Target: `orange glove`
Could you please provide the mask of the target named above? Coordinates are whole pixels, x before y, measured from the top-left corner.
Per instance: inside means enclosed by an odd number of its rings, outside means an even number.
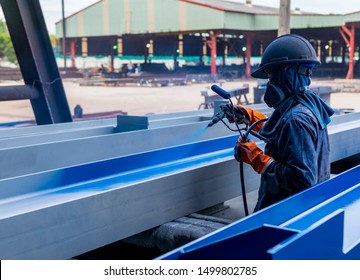
[[[260,174],[265,172],[269,165],[274,161],[272,157],[269,156],[264,154],[262,150],[257,146],[253,140],[245,141],[239,139],[236,144],[235,148],[234,149],[235,154],[234,155],[237,161],[242,162],[244,162],[250,164],[255,171]]]
[[[267,116],[257,111],[245,106],[239,105],[235,105],[234,108],[235,113],[239,113],[237,114],[242,115],[246,118],[238,119],[237,118],[237,122],[240,124],[245,123],[251,125],[257,121],[262,119],[266,119],[268,117]],[[261,129],[265,122],[261,122],[254,127],[253,130],[257,132]],[[233,118],[228,118],[229,122],[233,122]],[[232,108],[231,103],[227,106],[231,107],[230,110],[232,110]]]

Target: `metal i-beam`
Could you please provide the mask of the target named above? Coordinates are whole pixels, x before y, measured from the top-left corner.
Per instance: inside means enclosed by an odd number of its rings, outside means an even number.
[[[29,97],[34,113],[37,124],[47,124],[67,122],[72,122],[71,112],[69,108],[64,89],[52,48],[39,1],[40,0],[0,0],[0,2],[6,21],[20,68],[26,87],[18,89],[24,93],[15,92],[11,87],[8,92],[17,96]],[[29,95],[28,87],[31,87],[31,95]],[[15,97],[9,100],[20,99]],[[5,88],[0,94],[7,90]]]
[[[0,259],[66,259],[157,226],[168,221],[211,206],[239,195],[240,191],[237,180],[231,179],[238,175],[238,166],[229,149],[222,150],[235,140],[233,136],[208,141],[207,144],[197,143],[169,148],[77,166],[19,177],[7,180],[0,180]],[[250,170],[246,166],[245,173]]]
[[[358,223],[358,214],[360,207],[360,164],[358,166],[302,192],[283,200],[232,224],[161,256],[157,259],[186,259],[217,260],[221,259],[232,260],[262,260],[271,259],[294,260],[358,260],[360,253],[360,233]]]
[[[40,161],[45,163],[48,171],[37,169],[34,173],[0,180],[0,259],[23,258],[28,259],[57,259],[69,258],[157,226],[163,223],[214,205],[240,195],[239,178],[239,166],[233,157],[233,146],[239,135],[220,136],[222,125],[212,129],[207,129],[207,134],[199,136],[198,132],[203,132],[208,121],[204,122],[100,136],[1,150],[1,157],[7,160],[3,162],[9,165],[9,159],[17,161],[16,165],[21,167],[21,162],[31,159],[31,163],[26,169],[16,172],[30,172],[35,165],[38,169]],[[340,153],[344,157],[360,152],[356,141],[360,136],[360,125],[358,114],[345,115],[346,123],[334,122],[334,129],[329,130],[331,143],[335,153],[344,148],[332,140],[340,134],[349,139],[348,148]],[[260,177],[249,166],[245,165],[245,182],[248,192],[255,190],[258,186]],[[259,147],[263,148],[264,143],[258,142]]]
[[[6,178],[63,167],[122,156],[129,154],[162,148],[231,135],[236,135],[236,132],[230,132],[222,123],[207,129],[208,120],[199,119],[193,123],[189,123],[186,117],[183,123],[178,119],[163,123],[160,127],[160,119],[156,120],[158,127],[152,129],[150,124],[150,129],[120,133],[101,134],[95,135],[90,129],[85,133],[86,129],[81,126],[82,135],[74,130],[66,132],[65,124],[60,124],[61,128],[57,140],[55,131],[51,132],[52,136],[46,141],[46,133],[42,130],[42,135],[36,135],[35,130],[31,129],[32,139],[26,140],[29,136],[24,135],[17,140],[18,147],[12,138],[3,141],[4,148],[0,150],[0,178]],[[345,115],[332,117],[332,121],[328,129],[331,147],[331,159],[334,161],[351,156],[360,152],[358,142],[360,135],[360,113],[353,113]]]

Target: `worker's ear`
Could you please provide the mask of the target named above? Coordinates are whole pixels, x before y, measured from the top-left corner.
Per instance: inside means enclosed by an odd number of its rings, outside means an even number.
[[[285,99],[285,95],[283,91],[277,86],[273,84],[269,83],[268,82],[267,87],[264,96],[264,101],[269,107],[274,108],[282,101]]]

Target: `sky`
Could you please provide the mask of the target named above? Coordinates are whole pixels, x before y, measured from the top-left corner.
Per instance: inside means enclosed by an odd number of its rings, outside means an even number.
[[[360,11],[360,0],[291,0],[291,9],[300,8],[302,11],[319,13],[330,14],[328,13],[342,14]],[[40,0],[47,27],[50,33],[51,34],[55,34],[55,23],[61,19],[62,15],[62,0]],[[65,16],[68,16],[90,5],[99,1],[100,0],[64,0],[65,12]],[[279,7],[280,0],[252,0],[252,4],[274,7]],[[228,1],[244,3],[246,0],[226,0]],[[1,13],[0,18],[4,18]],[[170,0],[161,0],[165,2]]]

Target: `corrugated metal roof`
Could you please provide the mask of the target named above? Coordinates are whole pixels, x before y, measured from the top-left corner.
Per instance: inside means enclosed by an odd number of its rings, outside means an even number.
[[[274,7],[262,6],[251,4],[237,2],[229,0],[179,0],[181,1],[216,9],[224,11],[232,12],[249,14],[268,15],[275,15],[279,14],[279,8]],[[302,11],[298,9],[291,11],[291,14],[318,15],[320,14],[306,11]]]
[[[221,0],[179,0],[181,1],[199,5],[221,10],[226,11],[245,13],[254,14],[278,14],[280,9],[272,7],[261,6],[250,4],[241,3],[237,2],[233,2]]]
[[[244,13],[253,14],[274,15],[279,14],[279,8],[274,7],[262,6],[251,4],[237,2],[233,2],[228,0],[179,0],[181,1],[199,5],[220,10],[232,12]],[[317,13],[298,11],[291,11],[292,14],[317,14]]]
[[[138,0],[100,0],[92,5],[66,18],[67,37],[105,36],[123,34],[136,34],[190,32],[202,30],[217,30],[221,29],[253,31],[276,30],[278,26],[278,19],[279,9],[274,7],[268,7],[236,2],[228,0]],[[344,15],[330,15],[312,13],[296,10],[291,13],[291,29],[336,27],[344,25],[348,22],[360,22],[360,12]],[[61,21],[56,24],[56,34],[61,38],[62,30]]]

